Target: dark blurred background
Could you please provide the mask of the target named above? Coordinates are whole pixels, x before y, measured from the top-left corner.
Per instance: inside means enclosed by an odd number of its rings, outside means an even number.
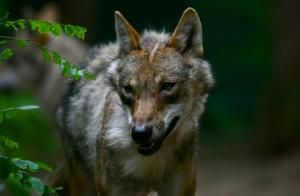
[[[183,1],[159,0],[145,1],[137,0],[119,1],[87,0],[83,1],[67,0],[57,0],[50,2],[58,8],[61,23],[85,26],[89,30],[84,44],[91,45],[115,41],[114,22],[114,11],[119,10],[140,31],[147,28],[170,31],[174,29],[184,9],[190,6],[196,9],[202,21],[204,41],[205,58],[211,62],[216,81],[216,85],[208,100],[207,109],[201,121],[200,185],[203,196],[210,195],[214,196],[223,195],[237,196],[256,195],[300,195],[300,154],[299,147],[300,125],[300,47],[300,0],[254,0],[250,1],[232,0],[225,1],[219,0],[187,0]],[[5,122],[0,128],[1,133],[8,135],[18,141],[22,147],[19,154],[24,157],[35,160],[42,160],[54,164],[57,159],[59,147],[54,129],[53,123],[47,116],[47,112],[34,112],[21,113],[17,118]],[[45,0],[0,0],[0,16],[4,16],[7,11],[11,20],[25,17],[28,9],[37,14],[49,1]],[[15,90],[7,92],[0,92],[0,108],[37,103],[38,99],[33,92]]]

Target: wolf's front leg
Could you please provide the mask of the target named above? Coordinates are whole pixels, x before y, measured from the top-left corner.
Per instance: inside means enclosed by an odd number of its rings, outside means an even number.
[[[193,176],[192,178],[180,179],[181,183],[176,183],[173,185],[173,189],[169,190],[166,191],[169,193],[165,194],[165,190],[163,193],[164,194],[159,194],[159,196],[162,195],[162,196],[167,195],[180,196],[199,196],[197,195],[196,194],[196,181]]]
[[[198,172],[194,171],[196,172],[192,174],[188,177],[184,179],[185,183],[183,184],[182,188],[179,193],[179,196],[200,196],[198,195],[197,195],[196,191],[197,181],[197,177],[196,173]]]
[[[182,192],[178,195],[183,196],[197,196],[196,193],[196,181],[194,180],[192,180],[186,184],[181,191]]]
[[[196,163],[192,160],[189,161],[181,165],[175,170],[174,171],[173,175],[170,175],[167,181],[168,183],[159,187],[158,195],[161,196],[169,195],[176,196],[199,196],[196,194],[197,174],[197,170]]]

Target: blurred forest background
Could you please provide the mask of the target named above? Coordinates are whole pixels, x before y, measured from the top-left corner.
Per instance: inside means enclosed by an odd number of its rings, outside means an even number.
[[[211,62],[216,80],[216,85],[208,100],[207,109],[201,121],[201,127],[200,184],[203,196],[223,196],[270,195],[274,196],[295,195],[300,195],[300,154],[299,147],[300,125],[300,51],[300,0],[254,0],[250,1],[232,0],[225,1],[219,0],[187,0],[183,1],[159,0],[146,1],[136,0],[121,1],[87,0],[83,1],[69,0],[57,0],[50,2],[57,6],[59,14],[59,22],[66,24],[75,24],[86,27],[88,31],[84,44],[90,46],[115,40],[114,23],[114,11],[119,10],[140,31],[146,28],[153,28],[159,30],[173,31],[184,9],[189,6],[194,7],[200,16],[203,28],[205,57]],[[18,156],[34,160],[40,160],[55,165],[56,161],[60,159],[59,144],[53,123],[47,112],[41,110],[21,113],[14,119],[5,121],[0,128],[0,132],[18,141],[21,147],[18,151],[12,151]],[[7,11],[10,19],[15,19],[35,16],[27,13],[38,13],[50,1],[44,0],[0,0],[0,16],[4,16]],[[0,109],[8,107],[40,103],[36,92],[27,88],[8,89],[5,85],[1,84],[1,74],[2,68],[0,63]],[[6,34],[6,30],[2,28],[0,34]]]

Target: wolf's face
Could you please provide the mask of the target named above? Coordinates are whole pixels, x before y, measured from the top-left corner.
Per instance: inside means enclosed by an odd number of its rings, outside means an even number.
[[[128,116],[130,126],[132,139],[138,144],[138,152],[144,155],[151,155],[159,150],[164,140],[172,134],[182,122],[192,120],[189,115],[196,101],[206,94],[212,83],[211,77],[208,64],[201,60],[202,54],[202,45],[201,26],[199,18],[194,10],[188,9],[183,15],[172,36],[162,33],[146,32],[141,38],[139,35],[120,13],[116,12],[116,27],[117,35],[120,46],[120,58],[113,63],[109,68],[111,72],[117,72],[118,77],[114,77],[114,82]]]
[[[132,120],[131,121],[131,134],[133,139],[139,144],[139,152],[146,155],[151,154],[158,150],[162,142],[173,130],[176,126],[178,121],[183,115],[185,102],[188,102],[188,97],[192,95],[186,90],[188,81],[188,66],[184,65],[183,58],[173,48],[164,48],[159,50],[151,63],[148,62],[149,55],[143,51],[138,51],[134,52],[130,55],[130,59],[126,58],[120,62],[121,68],[119,82],[119,90],[122,101],[128,109],[128,114]]]

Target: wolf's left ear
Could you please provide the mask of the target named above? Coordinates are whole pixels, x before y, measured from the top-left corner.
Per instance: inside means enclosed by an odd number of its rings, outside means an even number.
[[[138,33],[130,24],[120,12],[116,11],[115,14],[115,27],[118,43],[119,41],[120,47],[120,52],[123,53],[128,53],[133,50],[137,50],[141,48],[140,45],[140,37]]]
[[[174,32],[173,33],[171,38],[169,42],[169,46],[177,49],[179,52],[184,53],[188,52],[195,56],[200,57],[202,57],[203,53],[202,38],[202,28],[200,19],[198,15],[194,9],[192,8],[187,8],[183,13],[181,18]]]

